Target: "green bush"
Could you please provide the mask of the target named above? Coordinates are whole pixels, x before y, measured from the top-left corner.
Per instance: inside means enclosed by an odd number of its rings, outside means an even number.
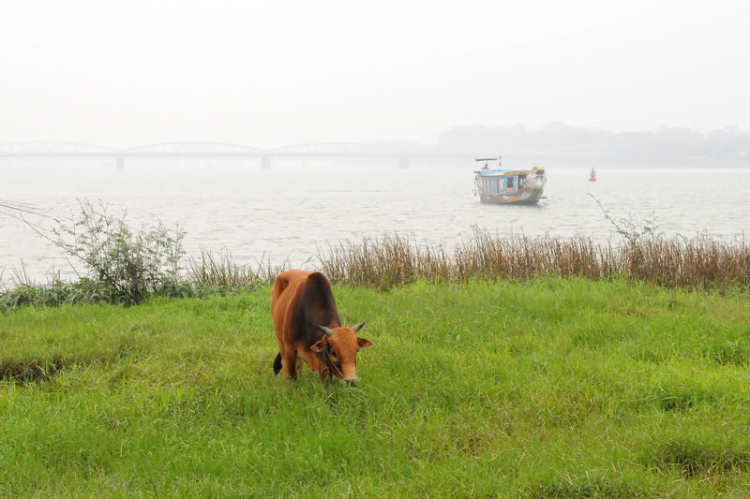
[[[95,206],[87,201],[81,201],[79,216],[63,221],[58,220],[54,243],[66,253],[83,263],[89,275],[89,279],[104,290],[109,302],[130,305],[141,303],[151,294],[162,294],[167,291],[171,292],[180,286],[181,259],[184,254],[183,240],[186,233],[178,228],[169,229],[160,222],[155,227],[132,230],[125,220],[125,212],[119,217],[110,215],[106,205]]]

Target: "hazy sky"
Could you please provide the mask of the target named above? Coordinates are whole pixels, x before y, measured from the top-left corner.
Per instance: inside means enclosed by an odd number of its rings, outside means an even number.
[[[199,139],[268,147],[310,141],[412,140],[431,143],[442,129],[469,124],[539,126],[550,121],[622,131],[683,125],[705,131],[732,125],[750,131],[750,2],[737,0],[457,1],[378,0],[374,1],[121,0],[0,0],[0,141],[65,140],[116,146],[131,146],[164,141]]]

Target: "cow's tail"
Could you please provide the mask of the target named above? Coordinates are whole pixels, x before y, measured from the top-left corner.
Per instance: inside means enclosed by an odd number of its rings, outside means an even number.
[[[273,366],[274,374],[277,375],[281,371],[282,367],[282,362],[281,353],[279,353],[276,357],[274,361]]]

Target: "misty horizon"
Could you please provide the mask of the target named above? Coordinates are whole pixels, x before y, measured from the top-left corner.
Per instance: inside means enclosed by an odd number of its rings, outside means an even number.
[[[750,59],[750,33],[744,26],[750,6],[739,0],[710,5],[672,1],[637,1],[614,5],[585,1],[565,5],[543,1],[519,5],[477,0],[454,6],[420,2],[380,2],[373,6],[334,1],[300,4],[295,2],[251,3],[229,1],[217,6],[168,0],[156,3],[140,0],[106,7],[92,0],[26,2],[10,0],[3,4],[0,20],[1,113],[0,136],[2,142],[41,140],[90,143],[118,148],[158,142],[201,140],[270,148],[305,142],[406,142],[431,145],[443,131],[459,126],[515,127],[518,122],[533,130],[550,123],[622,133],[677,128],[693,129],[703,134],[722,129],[750,130],[750,101],[744,97],[750,85],[750,67],[740,61]]]

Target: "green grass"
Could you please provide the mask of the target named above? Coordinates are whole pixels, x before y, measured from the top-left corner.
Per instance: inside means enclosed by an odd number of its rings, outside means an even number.
[[[276,348],[266,290],[227,297],[153,301],[130,309],[104,305],[20,309],[0,315],[0,482],[0,497],[530,497],[542,498],[747,497],[750,486],[750,300],[747,296],[671,291],[651,285],[540,278],[526,283],[413,284],[384,294],[366,288],[334,289],[345,324],[368,320],[361,334],[376,344],[360,353],[358,387],[323,386],[306,367],[295,384],[271,374]]]

